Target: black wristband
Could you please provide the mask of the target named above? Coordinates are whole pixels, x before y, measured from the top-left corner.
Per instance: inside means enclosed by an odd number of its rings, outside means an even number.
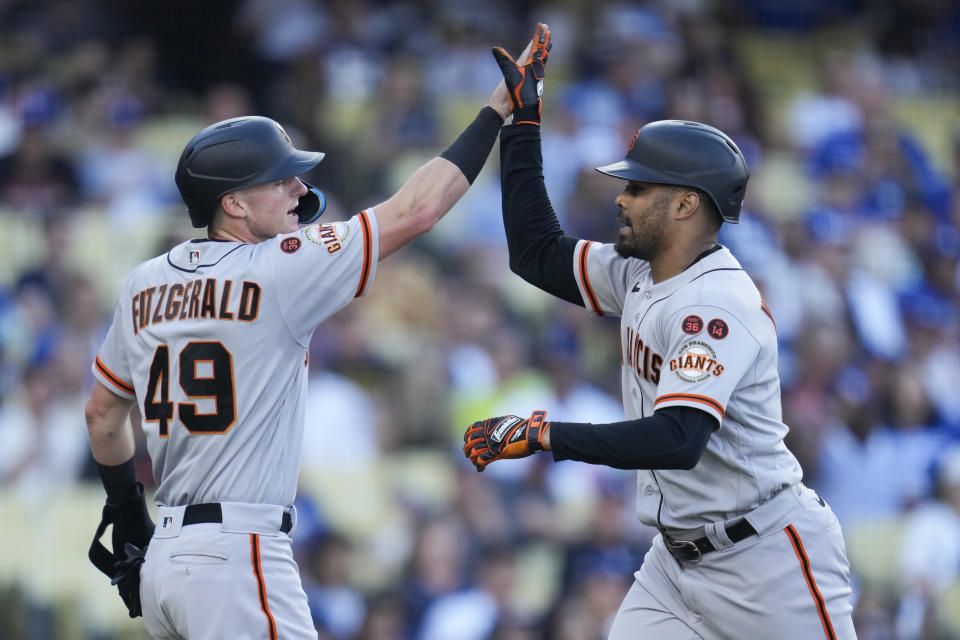
[[[97,469],[104,487],[107,493],[107,504],[118,504],[138,495],[136,473],[133,456],[127,461],[120,465],[110,466],[97,463]]]
[[[513,116],[513,125],[526,124],[533,125],[539,128],[541,120],[541,102],[538,100],[536,104],[521,107],[515,110]]]
[[[499,115],[492,107],[484,106],[474,120],[447,149],[439,155],[456,165],[461,171],[471,186],[484,165],[496,139],[504,120]]]

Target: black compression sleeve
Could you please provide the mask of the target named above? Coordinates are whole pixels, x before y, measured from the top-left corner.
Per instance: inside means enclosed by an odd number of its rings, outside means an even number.
[[[550,422],[550,444],[555,460],[576,460],[623,469],[693,469],[706,448],[710,435],[719,426],[715,418],[706,412],[693,408],[676,406],[658,410],[650,417],[609,424],[598,424]]]
[[[457,166],[472,185],[487,159],[495,141],[503,120],[492,107],[484,106],[475,119],[447,149],[439,155]]]
[[[531,124],[519,124],[501,128],[501,164],[502,208],[512,271],[528,282],[551,294],[580,306],[585,306],[574,276],[573,257],[578,240],[563,233],[548,197],[543,176],[539,126]]]
[[[121,465],[111,466],[96,463],[97,470],[107,494],[107,503],[112,504],[118,504],[136,495],[138,491],[134,456]]]

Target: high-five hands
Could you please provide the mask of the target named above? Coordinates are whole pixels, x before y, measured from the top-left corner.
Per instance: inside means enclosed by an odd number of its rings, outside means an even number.
[[[513,107],[514,124],[528,123],[539,125],[541,117],[541,98],[545,67],[552,45],[549,28],[544,24],[538,23],[529,47],[531,52],[526,60],[522,55],[519,65],[502,47],[494,47],[492,52],[502,72]]]
[[[543,439],[550,423],[546,421],[546,411],[534,411],[529,418],[524,420],[518,416],[512,415],[497,417],[475,422],[465,430],[463,451],[466,457],[474,464],[478,472],[482,472],[487,465],[495,460],[525,457],[545,449]]]

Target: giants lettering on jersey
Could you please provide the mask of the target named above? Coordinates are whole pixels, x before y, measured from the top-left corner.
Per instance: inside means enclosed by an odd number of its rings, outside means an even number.
[[[691,340],[682,346],[677,357],[670,360],[669,369],[685,382],[695,383],[705,380],[711,376],[719,376],[724,372],[724,367],[718,360],[716,352],[709,344],[698,340]]]
[[[163,322],[200,318],[252,322],[258,316],[261,288],[257,282],[243,281],[240,294],[231,305],[232,280],[225,280],[218,293],[216,278],[201,278],[185,283],[163,284],[158,287],[148,287],[132,297],[132,317],[134,334],[146,326]]]
[[[307,239],[318,246],[326,247],[328,253],[334,253],[340,250],[343,242],[349,234],[349,226],[344,223],[331,223],[329,224],[321,224],[309,227],[303,230],[302,233]]]
[[[661,367],[663,360],[662,356],[649,348],[632,327],[627,327],[623,342],[623,357],[622,364],[635,370],[639,377],[655,383],[659,383]]]

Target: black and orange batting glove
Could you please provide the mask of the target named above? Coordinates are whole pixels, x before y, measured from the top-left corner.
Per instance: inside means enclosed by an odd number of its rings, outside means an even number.
[[[539,125],[541,118],[541,98],[546,63],[552,46],[549,29],[543,23],[538,23],[534,35],[529,60],[520,67],[502,47],[494,47],[492,52],[502,72],[513,106],[514,124],[527,123]]]
[[[534,453],[544,450],[542,438],[548,427],[545,411],[534,411],[529,418],[525,420],[515,415],[497,417],[475,422],[464,433],[464,454],[474,464],[478,472],[482,472],[486,465],[496,460],[526,457]]]

